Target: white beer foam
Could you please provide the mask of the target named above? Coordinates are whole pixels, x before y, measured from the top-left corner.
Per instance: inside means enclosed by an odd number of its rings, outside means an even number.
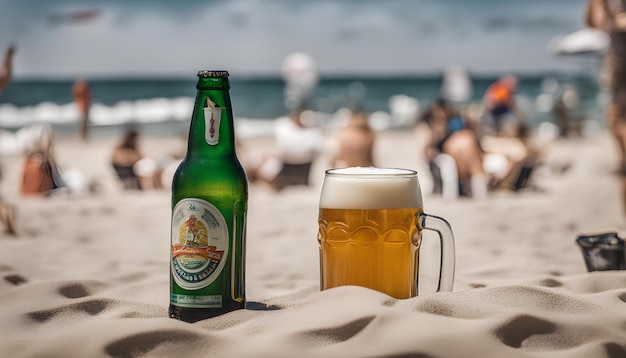
[[[336,169],[331,170],[332,173],[340,175],[344,174],[353,175],[411,175],[415,172],[407,169],[393,168],[364,167],[350,167],[346,168]]]
[[[423,207],[419,183],[414,171],[404,169],[363,167],[348,168],[332,170],[332,174],[325,177],[320,200],[320,208],[351,209],[417,208]]]

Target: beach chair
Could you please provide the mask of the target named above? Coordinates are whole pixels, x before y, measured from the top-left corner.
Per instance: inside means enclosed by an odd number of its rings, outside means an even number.
[[[134,190],[140,190],[141,188],[138,178],[133,169],[133,165],[124,165],[112,164],[118,178],[123,185],[123,189]]]
[[[458,198],[460,194],[457,166],[455,160],[449,155],[440,153],[433,159],[432,163],[438,172],[438,176],[433,176],[433,179],[440,182],[442,198],[449,200],[453,200]]]
[[[525,160],[515,181],[512,188],[516,192],[528,187],[529,187],[529,182],[532,174],[538,164],[538,160],[535,156],[531,156]]]
[[[288,186],[295,186],[299,185],[308,186],[309,184],[309,179],[312,163],[313,162],[309,162],[301,164],[292,164],[284,163],[281,170],[275,179],[274,186],[278,191]]]

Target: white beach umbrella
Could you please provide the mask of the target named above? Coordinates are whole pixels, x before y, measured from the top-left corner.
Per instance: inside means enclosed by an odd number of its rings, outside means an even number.
[[[607,34],[600,30],[589,28],[584,28],[565,35],[558,36],[551,41],[548,47],[549,51],[557,55],[569,55],[592,54],[600,54],[608,48],[609,42],[609,38]]]

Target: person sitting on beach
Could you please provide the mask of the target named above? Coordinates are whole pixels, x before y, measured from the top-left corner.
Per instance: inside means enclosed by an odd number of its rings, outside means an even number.
[[[154,189],[169,189],[175,172],[182,159],[183,155],[179,152],[171,153],[158,157],[146,156],[140,149],[140,133],[134,129],[128,129],[124,133],[119,143],[114,149],[112,156],[111,163],[118,177],[122,182],[124,189],[133,189],[137,190]]]
[[[289,185],[308,185],[310,171],[313,161],[325,150],[326,142],[319,127],[307,126],[304,118],[309,112],[301,106],[294,109],[289,116],[277,119],[274,129],[275,152],[256,160],[252,158],[246,170],[250,182],[260,181],[268,184],[275,190],[279,190]]]
[[[361,110],[353,110],[348,123],[337,131],[334,137],[335,147],[335,154],[331,164],[332,167],[362,167],[375,166],[373,157],[376,134],[369,125],[367,113]]]
[[[422,116],[418,122],[418,132],[425,136],[424,154],[436,180],[441,168],[441,158],[452,158],[456,167],[456,174],[458,178],[458,188],[452,188],[462,195],[470,195],[474,197],[485,197],[487,193],[487,179],[483,170],[481,149],[474,133],[466,128],[463,118],[443,99],[437,99],[432,105]],[[445,155],[440,157],[441,153]]]
[[[125,189],[137,189],[141,191],[142,187],[134,167],[139,160],[143,158],[143,154],[139,151],[139,132],[133,129],[129,129],[124,134],[120,142],[114,149],[111,161],[112,165],[115,170]]]
[[[35,138],[26,150],[26,154],[22,174],[22,181],[20,187],[20,193],[25,196],[45,196],[50,194],[53,190],[62,188],[66,186],[59,172],[53,155],[54,137],[51,127],[47,125],[37,125],[32,127],[31,133],[34,134],[33,138]]]
[[[484,96],[484,106],[482,116],[482,120],[478,121],[477,134],[481,148],[485,152],[484,167],[489,170],[491,188],[507,189],[518,191],[526,186],[530,175],[538,163],[540,156],[540,150],[531,145],[529,141],[529,129],[523,118],[522,114],[517,107],[514,96],[517,86],[517,77],[513,75],[507,75],[502,77],[488,88]]]
[[[479,138],[480,145],[484,153],[483,165],[490,177],[490,184],[492,189],[509,189],[515,191],[522,189],[526,186],[531,173],[535,168],[538,163],[540,151],[529,145],[526,137],[500,136],[485,134]]]

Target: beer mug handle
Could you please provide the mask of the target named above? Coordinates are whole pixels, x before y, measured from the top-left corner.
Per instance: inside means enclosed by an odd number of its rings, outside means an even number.
[[[455,246],[453,233],[451,227],[447,221],[443,218],[426,214],[421,211],[418,215],[418,230],[423,230],[424,229],[434,231],[439,235],[441,251],[439,281],[437,291],[452,291],[455,271]]]

